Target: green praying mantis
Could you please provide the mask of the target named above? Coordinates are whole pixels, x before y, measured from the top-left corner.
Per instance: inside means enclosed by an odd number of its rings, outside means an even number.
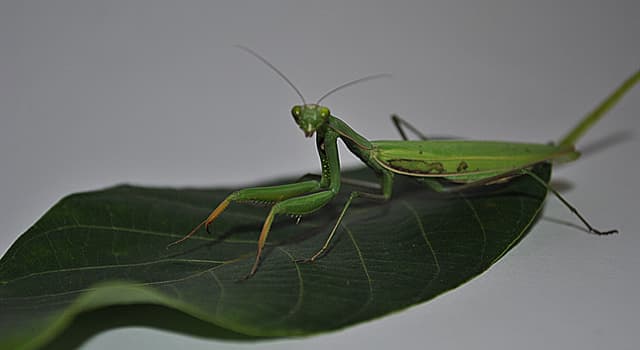
[[[255,260],[247,278],[253,276],[257,271],[265,244],[275,217],[284,214],[297,217],[315,212],[327,205],[340,191],[342,183],[350,180],[341,178],[337,144],[338,138],[356,156],[380,178],[378,193],[359,191],[351,192],[324,244],[313,256],[297,262],[314,262],[326,253],[335,234],[353,200],[358,197],[382,200],[389,200],[392,195],[394,176],[406,176],[416,178],[437,192],[461,191],[469,188],[505,182],[517,176],[530,176],[552,193],[585,225],[589,232],[601,235],[616,234],[617,230],[600,231],[591,226],[583,216],[556,191],[529,169],[542,162],[567,162],[577,159],[580,154],[574,147],[577,140],[630,90],[640,79],[640,70],[631,76],[556,144],[542,144],[494,141],[450,140],[430,140],[410,124],[394,114],[392,120],[403,140],[389,141],[370,141],[355,131],[319,102],[340,89],[367,80],[377,78],[386,74],[374,75],[352,81],[332,89],[314,103],[308,103],[293,83],[277,68],[253,50],[245,47],[240,47],[260,60],[268,66],[293,88],[302,101],[302,105],[296,105],[290,110],[294,120],[307,138],[316,134],[316,145],[321,164],[321,174],[314,179],[274,186],[246,188],[231,193],[211,212],[209,216],[185,236],[171,245],[184,241],[193,235],[204,225],[207,230],[232,202],[257,201],[273,204],[265,220],[258,239]],[[408,140],[405,128],[417,135],[421,140]]]

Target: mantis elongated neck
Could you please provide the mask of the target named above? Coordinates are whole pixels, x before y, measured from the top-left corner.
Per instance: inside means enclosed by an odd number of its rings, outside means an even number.
[[[373,146],[366,138],[359,134],[349,126],[343,121],[335,116],[331,115],[329,118],[328,126],[342,137],[351,141],[355,145],[359,148],[363,150],[372,150]]]

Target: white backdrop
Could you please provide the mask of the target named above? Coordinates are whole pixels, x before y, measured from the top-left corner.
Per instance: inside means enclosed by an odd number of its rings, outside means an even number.
[[[123,182],[144,185],[189,186],[245,185],[273,177],[317,171],[319,163],[312,140],[305,139],[288,114],[291,106],[300,101],[292,90],[259,61],[232,45],[244,44],[262,53],[291,78],[311,101],[344,81],[375,73],[392,72],[393,78],[369,82],[344,90],[324,101],[337,116],[371,139],[398,138],[387,116],[398,112],[427,133],[475,138],[545,142],[560,138],[576,121],[640,66],[640,5],[636,0],[620,1],[319,1],[27,1],[1,1],[0,7],[0,253],[60,198],[68,193],[97,189]],[[632,348],[640,342],[638,329],[640,273],[640,230],[638,172],[640,88],[636,89],[578,144],[591,151],[576,163],[556,169],[555,178],[569,199],[597,226],[622,230],[614,237],[596,237],[555,220],[576,221],[564,207],[550,197],[542,219],[519,245],[486,273],[454,291],[400,313],[334,333],[314,337],[253,344],[206,341],[147,329],[129,328],[100,333],[82,347],[87,350],[120,348],[187,349],[280,349],[421,348],[446,349]],[[344,164],[357,163],[343,148]]]

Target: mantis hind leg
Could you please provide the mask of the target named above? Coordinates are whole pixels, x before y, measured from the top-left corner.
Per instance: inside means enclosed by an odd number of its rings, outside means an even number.
[[[451,193],[458,192],[506,180],[515,176],[524,175],[528,175],[556,196],[586,227],[590,233],[601,235],[607,235],[617,233],[617,230],[613,230],[601,231],[594,228],[569,202],[547,183],[526,167],[495,176],[486,178],[475,182],[449,187],[444,186],[443,184],[436,179],[426,178],[420,179],[424,184],[438,192]]]
[[[545,187],[559,199],[573,214],[577,216],[580,221],[585,225],[589,232],[599,235],[607,235],[611,234],[618,233],[618,230],[614,230],[602,231],[596,229],[588,223],[586,219],[565,199],[554,189],[548,184],[534,173],[527,169],[521,169],[521,173],[528,175]]]
[[[405,127],[412,132],[422,140],[428,140],[428,138],[416,128],[412,125],[394,113],[391,117],[391,120],[401,136],[403,140],[409,140],[405,132],[404,127]]]

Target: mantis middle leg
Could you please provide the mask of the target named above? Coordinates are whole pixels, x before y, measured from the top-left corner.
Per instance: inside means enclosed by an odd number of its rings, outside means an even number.
[[[341,212],[329,235],[320,249],[313,255],[310,258],[297,260],[299,262],[311,263],[315,261],[326,254],[332,240],[345,215],[353,200],[358,197],[362,197],[377,200],[381,200],[386,201],[390,199],[392,194],[393,174],[385,170],[386,171],[382,171],[382,178],[381,187],[382,193],[372,193],[357,191],[352,191]]]

